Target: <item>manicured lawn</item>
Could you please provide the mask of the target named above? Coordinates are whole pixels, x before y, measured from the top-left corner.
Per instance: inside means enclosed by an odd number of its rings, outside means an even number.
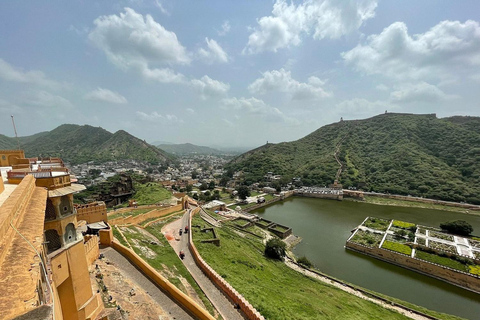
[[[390,221],[378,218],[370,217],[363,223],[364,226],[369,228],[378,230],[382,231],[386,231],[390,223]]]
[[[388,241],[387,240],[382,244],[382,248],[390,250],[404,254],[410,256],[412,252],[412,250],[409,246],[401,244],[396,242]]]
[[[201,234],[197,228],[192,229],[196,245],[203,258],[223,277],[236,289],[267,319],[281,320],[287,319],[407,319],[404,316],[349,294],[331,286],[305,276],[289,268],[282,262],[264,258],[264,246],[260,239],[248,235],[241,237],[231,229],[225,226],[216,230],[221,242],[219,247],[197,241],[206,236]],[[202,224],[198,217],[194,217],[194,224]]]

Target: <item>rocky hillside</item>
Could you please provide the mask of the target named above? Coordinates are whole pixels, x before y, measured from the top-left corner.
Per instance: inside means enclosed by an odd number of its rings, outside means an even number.
[[[284,183],[294,177],[300,177],[304,185],[326,185],[332,183],[339,166],[334,157],[336,149],[343,168],[339,181],[346,187],[353,186],[371,191],[413,195],[448,200],[480,203],[480,117],[455,117],[438,119],[435,115],[418,115],[389,113],[362,120],[343,121],[325,126],[301,139],[292,142],[266,145],[246,153],[234,159],[229,165],[230,169],[244,171],[247,182],[260,181],[265,173],[270,171],[284,176]]]

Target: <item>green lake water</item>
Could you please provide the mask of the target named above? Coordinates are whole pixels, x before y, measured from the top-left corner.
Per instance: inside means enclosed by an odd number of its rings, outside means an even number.
[[[285,225],[289,226],[293,229],[293,233],[304,239],[293,251],[298,256],[305,256],[312,261],[317,269],[327,274],[365,288],[407,301],[430,309],[455,315],[470,319],[480,319],[480,295],[427,276],[345,249],[345,243],[354,228],[361,224],[365,217],[370,216],[400,220],[428,226],[438,227],[441,222],[459,219],[468,221],[474,227],[474,234],[480,234],[480,216],[437,210],[375,205],[350,201],[340,201],[297,197],[293,197],[286,200],[255,211],[260,217]]]

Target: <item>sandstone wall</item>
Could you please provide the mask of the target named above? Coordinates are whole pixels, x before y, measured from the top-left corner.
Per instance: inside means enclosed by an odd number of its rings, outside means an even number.
[[[87,261],[87,263],[89,266],[93,264],[95,260],[99,257],[99,240],[97,236],[88,235],[84,237],[84,244]]]

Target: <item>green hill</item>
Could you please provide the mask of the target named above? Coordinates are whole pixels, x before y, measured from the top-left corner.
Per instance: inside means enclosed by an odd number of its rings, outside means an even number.
[[[122,130],[118,131],[113,134],[103,128],[86,125],[81,126],[70,124],[64,124],[49,132],[42,132],[31,136],[19,138],[21,146],[27,157],[60,157],[64,160],[72,164],[84,163],[90,161],[104,162],[114,160],[134,159],[154,163],[164,162],[168,160],[173,160],[172,156],[157,148],[137,138]],[[17,145],[15,139],[0,135],[0,148],[12,149],[16,149]]]
[[[207,155],[218,154],[222,154],[225,152],[208,147],[204,146],[200,146],[189,143],[183,144],[163,144],[157,145],[157,147],[169,153],[178,155],[201,154]]]
[[[346,187],[353,186],[370,191],[412,195],[445,200],[480,203],[480,117],[455,117],[439,119],[434,115],[420,115],[387,113],[363,120],[343,121],[325,126],[299,140],[292,142],[266,145],[246,153],[236,158],[227,166],[231,169],[244,171],[247,182],[260,181],[265,173],[270,171],[284,176],[283,182],[295,177],[300,177],[304,185],[327,185],[333,182],[339,166],[334,157],[334,153],[338,145],[338,154],[343,170],[339,181]]]

